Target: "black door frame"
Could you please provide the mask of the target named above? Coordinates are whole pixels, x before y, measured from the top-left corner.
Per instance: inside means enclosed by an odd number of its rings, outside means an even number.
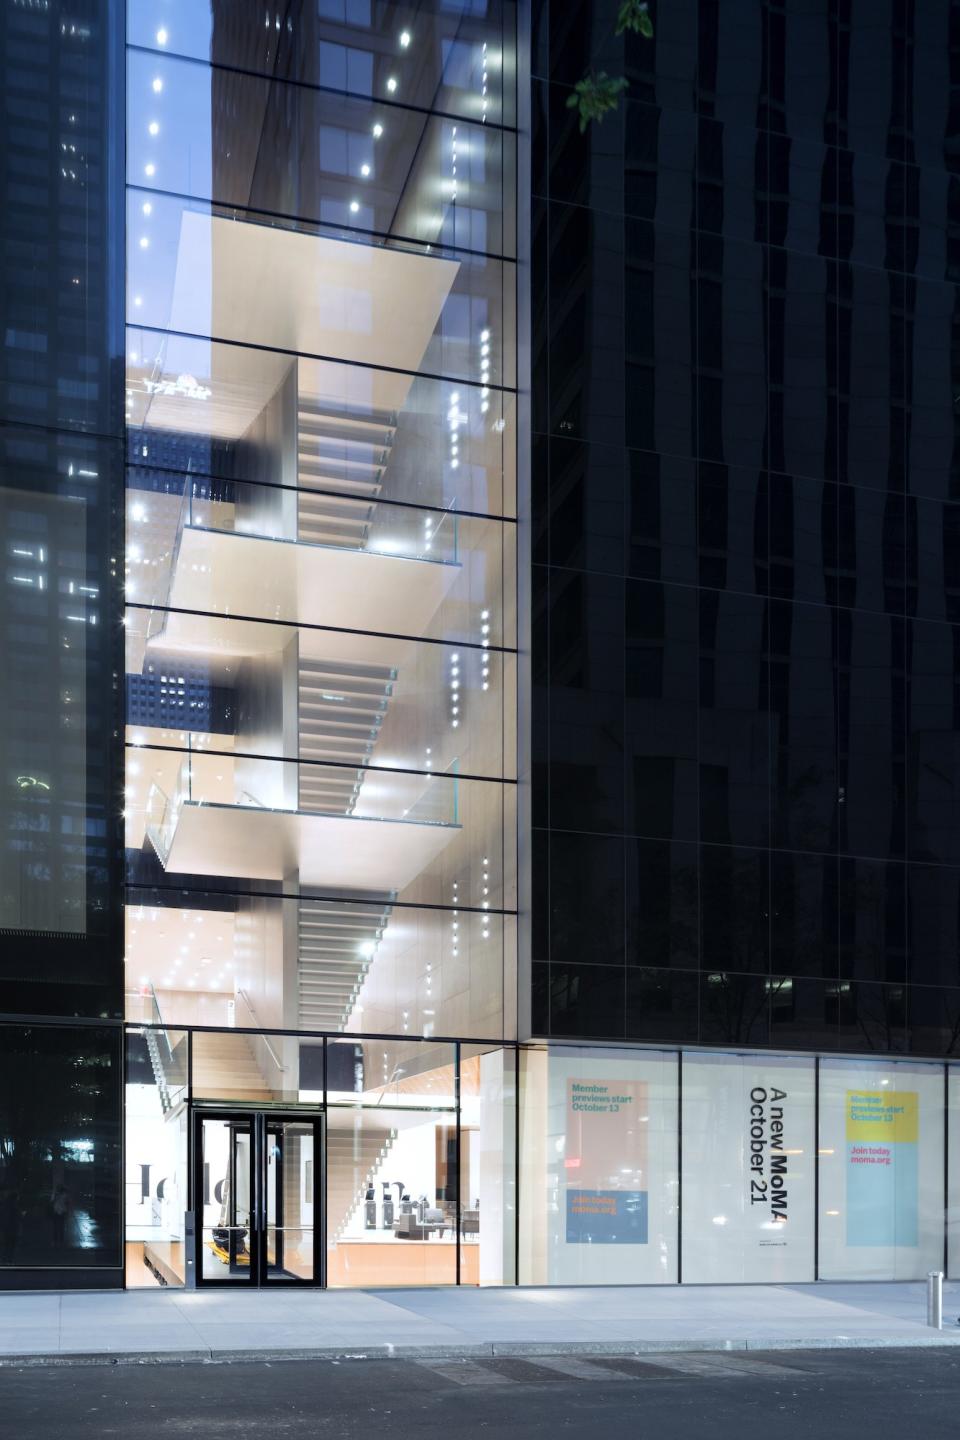
[[[275,1289],[280,1288],[321,1288],[326,1284],[325,1113],[321,1108],[304,1111],[231,1106],[191,1105],[192,1211],[194,1218],[195,1242],[194,1270],[198,1287]],[[203,1228],[204,1188],[203,1126],[205,1120],[217,1120],[232,1126],[244,1126],[250,1135],[250,1172],[251,1222],[246,1243],[250,1257],[249,1273],[242,1277],[210,1277],[203,1274]],[[267,1254],[267,1150],[271,1128],[284,1123],[312,1125],[314,1148],[313,1179],[313,1279],[304,1279],[292,1275],[268,1279]],[[275,1223],[282,1227],[282,1212],[275,1216]],[[234,1151],[231,1145],[229,1165],[234,1166]],[[282,1205],[282,1181],[278,1197]],[[231,1191],[236,1193],[231,1174]]]

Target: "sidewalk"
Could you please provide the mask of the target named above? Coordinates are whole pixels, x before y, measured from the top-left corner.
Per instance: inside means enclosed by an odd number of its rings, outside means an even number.
[[[136,1363],[188,1360],[415,1357],[581,1353],[622,1354],[663,1351],[960,1345],[960,1282],[944,1285],[944,1328],[940,1333],[925,1326],[925,1287],[921,1283],[774,1286],[716,1286],[461,1290],[225,1292],[221,1290],[0,1295],[0,1365],[40,1362]]]

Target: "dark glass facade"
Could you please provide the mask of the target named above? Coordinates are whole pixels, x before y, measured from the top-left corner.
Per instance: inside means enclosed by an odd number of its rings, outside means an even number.
[[[122,916],[122,636],[119,574],[123,551],[123,412],[120,218],[122,132],[115,107],[123,33],[122,7],[79,0],[73,5],[8,5],[0,16],[0,149],[2,341],[0,345],[0,532],[3,548],[0,660],[4,681],[0,735],[0,1287],[95,1287],[121,1284]]]
[[[616,4],[535,5],[533,67],[533,1016],[538,1035],[939,1055],[956,1053],[960,1007],[960,844],[956,819],[960,748],[957,677],[960,465],[957,444],[957,120],[950,100],[960,64],[958,14],[945,0],[875,6],[678,0],[649,6],[655,35],[614,38]],[[588,64],[630,80],[618,110],[581,133],[566,98]]]

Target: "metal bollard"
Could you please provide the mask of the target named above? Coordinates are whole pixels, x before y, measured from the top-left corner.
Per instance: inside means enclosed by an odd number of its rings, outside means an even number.
[[[927,1278],[927,1326],[941,1330],[942,1326],[942,1297],[943,1271],[930,1271]]]

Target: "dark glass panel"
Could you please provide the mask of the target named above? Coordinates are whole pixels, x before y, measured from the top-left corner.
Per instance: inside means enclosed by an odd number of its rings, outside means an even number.
[[[776,1048],[835,1051],[837,1042],[836,1000],[832,993],[834,983],[818,979],[776,976],[770,980],[770,1044]]]
[[[952,866],[932,866],[911,864],[907,868],[909,928],[908,951],[908,975],[911,985],[960,986],[960,871]]]
[[[627,573],[637,578],[693,583],[696,577],[697,527],[695,466],[693,461],[632,450],[628,454],[626,509]]]
[[[838,487],[825,481],[784,475],[770,475],[769,480],[769,586],[771,595],[818,603],[836,600]]]
[[[625,379],[626,441],[629,446],[683,456],[694,455],[695,405],[693,387],[694,304],[691,280],[693,236],[688,232],[659,229],[645,221],[628,219],[625,226],[626,264],[626,375]],[[621,394],[621,376],[611,382]],[[608,288],[613,296],[617,287],[611,282]]]
[[[908,272],[934,281],[957,280],[957,276],[952,256],[951,235],[956,207],[957,179],[943,170],[910,166],[907,170],[908,188],[905,209],[905,232],[906,268]]]
[[[736,467],[701,462],[698,467],[698,528],[699,584],[714,588],[765,594],[768,582],[768,478],[765,471],[750,471]]]
[[[550,963],[567,962],[578,964],[623,964],[625,951],[624,921],[625,913],[624,864],[624,842],[620,837],[576,834],[553,831],[550,837]]]
[[[836,847],[838,798],[837,729],[834,658],[836,616],[826,608],[772,601],[770,608],[770,676],[773,764],[773,827],[777,843],[799,849],[828,850]]]
[[[852,6],[839,22],[838,49],[838,143],[854,149],[900,158],[903,152],[904,122],[905,51],[903,30],[897,22],[901,13],[891,7],[885,14],[875,7]]]
[[[910,105],[908,113],[909,139],[916,157],[921,163],[954,168],[955,123],[952,111],[951,62],[956,42],[956,9],[950,0],[925,0],[910,7],[911,43],[906,52],[906,82]]]
[[[770,749],[768,676],[765,650],[766,618],[764,601],[748,595],[701,591],[699,598],[699,659],[700,711],[699,734],[700,837],[707,842],[757,844],[770,843]]]
[[[3,95],[0,147],[4,158],[0,189],[4,245],[0,284],[3,342],[0,346],[0,421],[44,427],[83,430],[105,436],[123,433],[123,396],[119,370],[123,341],[114,290],[118,268],[115,188],[121,181],[122,121],[115,102],[122,101],[122,76],[116,75],[118,10],[89,0],[80,0],[67,15],[59,5],[8,5],[2,19]]]
[[[903,1052],[906,1047],[906,986],[839,981],[836,986],[839,1049],[846,1051],[871,1051],[881,1053]]]
[[[698,872],[696,846],[638,839],[626,840],[626,952],[628,965],[696,969],[699,961]]]
[[[771,967],[775,973],[826,978],[837,976],[839,928],[838,906],[839,896],[838,862],[836,857],[774,851],[771,857]]]
[[[835,101],[835,53],[837,18],[829,0],[809,0],[806,4],[772,7],[765,11],[767,44],[767,68],[766,121],[770,129],[795,137],[830,141],[833,137],[830,119]]]
[[[555,437],[550,438],[549,481],[549,511],[550,563],[557,566],[622,574],[624,570],[624,455],[622,448]]]
[[[531,720],[530,724],[532,825],[545,827],[549,822],[549,776],[551,762],[549,680],[549,571],[545,566],[533,565],[531,569]]]
[[[624,208],[627,214],[652,221],[679,232],[687,231],[693,226],[695,198],[694,183],[697,125],[692,113],[629,102],[625,106]]]
[[[768,23],[765,11],[759,6],[744,7],[738,13],[735,31],[731,32],[728,12],[721,0],[699,0],[697,7],[697,46],[696,100],[700,113],[742,125],[755,125],[765,91]]]
[[[842,200],[841,231],[846,242],[841,249],[842,257],[860,265],[902,271],[905,267],[905,207],[907,188],[906,167],[879,154],[862,151],[841,150],[839,154],[840,186]]]
[[[844,220],[842,209],[838,230],[838,211],[840,207],[839,176],[836,151],[825,145],[771,133],[769,137],[769,237],[772,244],[806,255],[821,255],[832,259],[837,253]]]
[[[926,619],[960,622],[960,505],[919,498],[907,500],[907,568],[909,583],[908,613],[914,613]]]
[[[627,584],[626,626],[626,820],[629,833],[669,839],[696,840],[698,831],[697,806],[697,592],[684,587],[629,580]]]
[[[640,968],[628,971],[626,982],[626,1037],[631,1040],[651,1040],[676,1043],[696,1043],[698,1036],[698,975],[694,972]]]
[[[960,374],[955,337],[960,304],[956,285],[917,281],[906,294],[905,337],[906,464],[911,493],[955,500],[960,492],[960,471],[957,453],[957,438],[960,431],[960,416],[955,399],[960,390]]]
[[[901,615],[905,610],[906,524],[905,498],[901,495],[857,486],[841,486],[839,490],[839,558],[836,601],[841,605]]]
[[[579,113],[566,105],[571,91],[563,86],[551,84],[548,88],[549,161],[548,181],[550,198],[613,213],[622,213],[624,208],[624,106],[621,101],[614,113],[604,117],[604,124],[589,124],[585,131],[581,130]]]
[[[765,132],[700,116],[697,129],[697,225],[700,230],[742,241],[765,240],[767,231],[766,193],[757,182],[766,174],[768,137]],[[675,223],[679,229],[682,223],[679,215]]]
[[[0,1029],[0,1269],[98,1269],[122,1266],[120,1225],[122,1194],[121,1104],[123,1077],[121,1030],[96,1027],[41,1027],[2,1025]]]
[[[829,382],[834,366],[833,262],[816,257],[771,250],[769,260],[768,358],[769,400],[769,451],[771,467],[782,472],[819,476],[829,473],[828,455],[835,436],[834,394]]]
[[[904,489],[904,427],[905,371],[904,282],[902,277],[867,268],[841,264],[837,270],[836,299],[837,350],[835,374],[839,397],[837,451],[838,478],[849,483],[898,491]]]
[[[697,244],[697,402],[698,450],[704,458],[754,469],[764,464],[767,450],[767,254],[763,247],[721,241],[718,237],[700,234]],[[678,334],[685,334],[682,320],[677,320]]]
[[[922,1056],[957,1056],[960,1052],[960,988],[912,985],[907,992],[909,1047],[910,1053]]]
[[[770,960],[770,856],[768,851],[716,845],[700,847],[700,905],[701,965],[704,970],[715,970],[726,965],[740,973],[768,973]]]
[[[0,1008],[15,1013],[120,1015],[122,1011],[121,955],[118,893],[121,852],[120,749],[117,742],[124,700],[114,678],[122,668],[122,631],[115,621],[120,602],[116,557],[122,552],[122,452],[120,442],[72,434],[13,427],[0,431],[0,524],[5,540],[5,578],[0,635],[0,670],[7,679],[0,721],[0,745],[5,771],[0,812]]]
[[[549,359],[551,344],[549,312],[550,290],[550,202],[535,196],[531,202],[530,239],[531,390],[530,395],[531,429],[536,433],[548,434],[550,427]]]
[[[843,609],[837,613],[839,786],[839,848],[857,855],[903,857],[905,844],[905,627],[903,619]]]
[[[625,359],[622,318],[625,310],[623,219],[553,202],[550,206],[549,325],[550,342],[549,375],[551,433],[600,440],[621,446],[624,441],[623,375]]]
[[[623,580],[554,569],[550,578],[550,825],[573,830],[623,832],[624,683],[624,637]]]
[[[533,1036],[550,1036],[550,967],[548,963],[533,962],[532,968],[531,1027]]]
[[[534,963],[550,961],[550,879],[549,868],[551,835],[548,830],[532,827],[530,835],[531,881],[531,947]]]
[[[960,833],[956,821],[960,776],[957,769],[958,735],[960,728],[960,633],[953,627],[932,622],[912,621],[907,631],[907,852],[910,859],[949,863],[960,860]]]
[[[906,868],[903,864],[839,857],[839,949],[838,970],[841,978],[904,983],[907,978],[906,919],[907,915]]]
[[[550,965],[550,997],[551,1035],[603,1039],[621,1039],[625,1037],[625,1008],[624,1001],[626,972],[623,967],[607,967],[592,965]]]
[[[763,977],[717,972],[707,972],[700,975],[700,1025],[701,1041],[706,1044],[763,1046],[769,1042],[769,980]]]

